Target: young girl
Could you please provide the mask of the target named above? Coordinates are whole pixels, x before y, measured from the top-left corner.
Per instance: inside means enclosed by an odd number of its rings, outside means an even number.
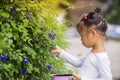
[[[89,48],[93,48],[92,49],[89,53],[84,56],[80,58],[78,58],[78,59],[64,51],[59,48],[53,49],[51,52],[51,53],[56,54],[58,53],[60,57],[61,58],[65,60],[69,63],[75,66],[80,67],[80,72],[79,70],[78,74],[73,74],[73,80],[112,80],[112,77],[110,67],[110,61],[108,57],[108,53],[106,51],[104,44],[104,39],[105,33],[107,29],[107,25],[104,18],[99,14],[101,10],[99,9],[101,8],[97,8],[92,12],[87,13],[89,14],[85,14],[77,25],[77,29],[81,37],[82,43],[85,47]]]

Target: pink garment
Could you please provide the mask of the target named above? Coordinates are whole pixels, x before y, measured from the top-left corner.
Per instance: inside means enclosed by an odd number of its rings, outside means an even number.
[[[54,75],[52,76],[52,80],[72,80],[72,75],[70,74],[64,74],[62,75]]]

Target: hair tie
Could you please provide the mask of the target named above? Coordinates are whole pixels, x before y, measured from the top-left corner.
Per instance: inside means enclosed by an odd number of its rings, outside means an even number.
[[[85,22],[86,21],[88,20],[88,16],[86,15],[85,14],[83,18]]]

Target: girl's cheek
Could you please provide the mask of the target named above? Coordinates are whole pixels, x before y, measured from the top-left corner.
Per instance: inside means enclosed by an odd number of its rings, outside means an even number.
[[[83,38],[81,38],[81,41],[83,45],[84,43]]]
[[[81,41],[83,41],[83,37],[81,35]]]

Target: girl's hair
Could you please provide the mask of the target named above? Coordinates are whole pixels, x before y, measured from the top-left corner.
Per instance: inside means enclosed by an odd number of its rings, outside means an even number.
[[[93,12],[89,12],[88,14],[84,15],[80,21],[80,22],[84,22],[84,25],[88,28],[89,28],[93,25],[97,26],[94,28],[98,30],[101,31],[104,35],[107,29],[107,24],[104,18],[100,15],[101,9],[100,8],[96,8]]]

